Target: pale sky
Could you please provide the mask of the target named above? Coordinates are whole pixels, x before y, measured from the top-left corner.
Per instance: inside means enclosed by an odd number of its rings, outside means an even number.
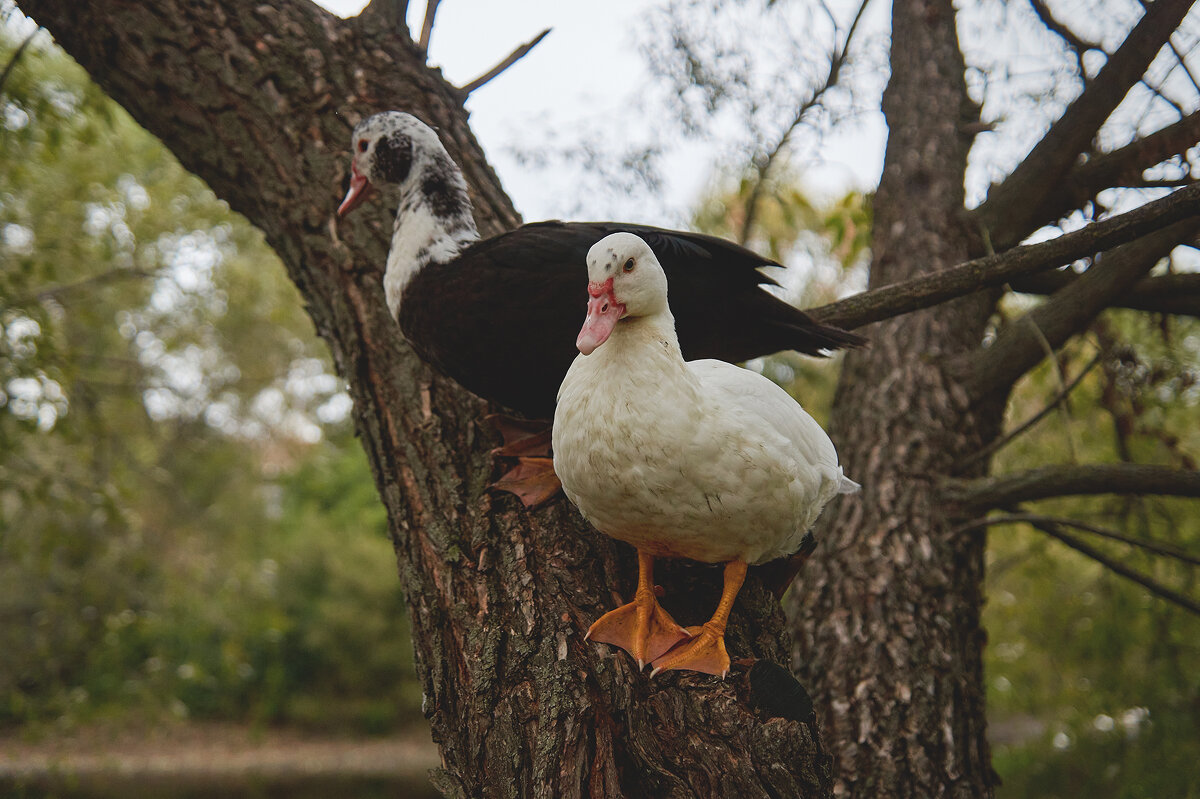
[[[516,0],[502,3],[477,0],[446,0],[439,6],[430,46],[430,64],[440,67],[451,82],[461,85],[480,75],[548,26],[554,30],[522,60],[470,97],[471,126],[526,222],[549,218],[618,218],[623,221],[680,225],[707,185],[715,167],[716,152],[703,144],[669,147],[662,171],[666,182],[661,197],[592,201],[570,170],[534,170],[518,162],[508,149],[527,141],[543,141],[548,131],[589,125],[602,115],[617,128],[639,129],[639,111],[628,104],[648,80],[648,69],[637,41],[645,10],[662,4],[660,0]],[[819,154],[824,163],[805,176],[816,193],[839,194],[851,188],[872,188],[879,180],[885,131],[881,118],[868,118],[846,129]],[[318,0],[319,4],[342,16],[357,14],[366,4],[364,0]],[[410,3],[409,26],[418,36],[426,3]]]

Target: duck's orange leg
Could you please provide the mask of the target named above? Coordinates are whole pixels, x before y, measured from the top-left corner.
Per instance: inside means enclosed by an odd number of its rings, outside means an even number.
[[[607,613],[590,626],[585,638],[618,646],[630,653],[638,663],[639,669],[690,636],[659,604],[655,595],[653,581],[653,557],[639,550],[638,554],[639,572],[638,586],[633,601]]]
[[[693,636],[691,640],[681,644],[653,662],[651,677],[661,671],[673,669],[687,669],[724,677],[729,670],[730,662],[724,643],[724,634],[730,612],[746,576],[747,562],[736,560],[728,563],[724,571],[724,582],[722,596],[713,617],[701,626],[688,628],[688,632]]]

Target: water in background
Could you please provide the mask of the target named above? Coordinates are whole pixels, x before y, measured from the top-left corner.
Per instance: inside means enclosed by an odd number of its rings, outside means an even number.
[[[10,799],[331,799],[437,799],[440,795],[427,780],[359,777],[339,777],[335,775],[239,781],[188,779],[184,781],[167,777],[130,779],[111,776],[84,781],[68,776],[58,777],[51,780],[19,781],[0,779],[0,797]]]

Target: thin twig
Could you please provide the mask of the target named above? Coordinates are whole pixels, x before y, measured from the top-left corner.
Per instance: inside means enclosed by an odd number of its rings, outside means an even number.
[[[1178,114],[1180,118],[1185,117],[1188,112],[1180,103],[1167,96],[1160,88],[1151,84],[1148,79],[1144,78],[1138,83],[1147,89],[1151,94],[1160,99],[1172,107]],[[1146,106],[1148,114],[1151,103],[1147,102]]]
[[[1182,54],[1172,39],[1168,39],[1168,45],[1175,56],[1177,60],[1177,66],[1181,68],[1189,79],[1196,92],[1200,94],[1200,83],[1186,62],[1184,54]]]
[[[1043,553],[1047,544],[1045,539],[1038,538],[1028,547],[1019,552],[996,560],[988,564],[987,570],[988,578],[993,579],[1014,568],[1023,562]]]
[[[9,299],[4,304],[0,304],[0,308],[20,306],[32,301],[42,301],[94,286],[124,280],[154,277],[155,273],[139,269],[127,268],[117,268],[86,277],[73,282],[43,288],[31,293]]]
[[[37,34],[42,30],[39,26],[27,36],[16,49],[0,76],[0,91],[1,93],[11,72],[29,44]]]
[[[1078,386],[1087,375],[1102,360],[1102,354],[1097,354],[1067,385],[1063,386],[1055,397],[1042,409],[1008,433],[992,442],[967,458],[961,460],[956,466],[960,469],[973,464],[1002,448],[1042,420]]]
[[[1145,179],[1134,181],[1125,181],[1123,186],[1115,186],[1112,188],[1134,188],[1138,189],[1159,188],[1163,188],[1172,189],[1190,185],[1195,182],[1192,178],[1179,178],[1177,179]]]
[[[1046,27],[1062,39],[1074,50],[1081,52],[1092,50],[1104,52],[1102,46],[1098,43],[1084,39],[1055,17],[1042,0],[1029,0],[1035,13]]]
[[[526,55],[546,36],[551,32],[552,28],[547,28],[532,40],[517,48],[507,57],[490,70],[463,86],[460,90],[465,96],[470,94],[502,73]]]
[[[1031,524],[1042,523],[1074,528],[1130,545],[1161,556],[1200,566],[1200,557],[1182,549],[1139,538],[1135,538],[1113,530],[1070,518],[1020,512],[985,517],[971,521],[953,530],[953,534],[963,533],[983,527],[1014,524]]]
[[[428,53],[428,48],[437,10],[441,0],[428,0],[428,1],[418,46],[422,52]]]
[[[1042,0],[1030,0],[1030,4],[1035,13],[1046,28],[1061,38],[1074,52],[1082,81],[1086,84],[1088,80],[1083,61],[1083,56],[1086,51],[1097,50],[1108,55],[1099,44],[1086,40],[1079,36],[1067,26],[1054,17],[1049,9]]]
[[[1046,337],[1045,333],[1039,325],[1035,316],[1031,314],[1025,314],[1022,318],[1032,330],[1039,343],[1046,358],[1050,360],[1060,393],[1064,393],[1066,388],[1065,376],[1062,371],[1061,365],[1055,355],[1055,349]],[[1069,462],[1073,463],[1077,460],[1077,456],[1071,415],[1068,408],[1063,406],[1063,426],[1066,436]]]
[[[1068,534],[1055,524],[1035,522],[1032,526],[1105,567],[1111,571],[1144,587],[1153,594],[1194,614],[1200,615],[1200,602],[1170,588],[1110,557],[1073,536]]]
[[[800,105],[790,124],[775,144],[767,151],[756,181],[746,202],[745,213],[739,236],[739,243],[745,245],[749,238],[753,224],[756,220],[757,212],[770,171],[794,132],[812,109],[817,106],[821,98],[836,85],[842,68],[846,62],[855,32],[870,0],[862,0],[847,32],[845,40],[840,49],[831,54],[830,66],[824,82],[815,92]],[[833,19],[833,13],[823,5],[827,14]]]

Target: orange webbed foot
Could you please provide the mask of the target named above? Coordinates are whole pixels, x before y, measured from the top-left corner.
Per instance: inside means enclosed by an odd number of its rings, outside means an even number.
[[[670,614],[660,606],[652,591],[639,590],[634,601],[608,612],[590,626],[585,638],[621,647],[634,657],[640,669],[679,643],[688,639],[689,633],[674,621]]]
[[[555,472],[550,454],[551,430],[549,423],[543,420],[525,420],[501,414],[493,414],[487,417],[487,421],[500,432],[504,443],[492,451],[493,458],[517,458],[517,464],[499,477],[489,488],[515,494],[527,508],[535,508],[556,496],[562,488]]]
[[[686,628],[692,637],[653,661],[652,677],[663,671],[675,669],[685,669],[710,674],[724,678],[730,669],[730,659],[725,648],[723,630],[717,630],[710,622],[700,626]]]
[[[551,449],[551,422],[544,420],[528,420],[497,413],[486,416],[486,421],[501,434],[503,445],[492,450],[493,457],[517,457],[522,456],[549,457]]]
[[[561,484],[554,470],[552,458],[547,457],[520,457],[516,466],[501,475],[489,488],[515,494],[527,508],[535,508],[553,498],[561,489]]]

